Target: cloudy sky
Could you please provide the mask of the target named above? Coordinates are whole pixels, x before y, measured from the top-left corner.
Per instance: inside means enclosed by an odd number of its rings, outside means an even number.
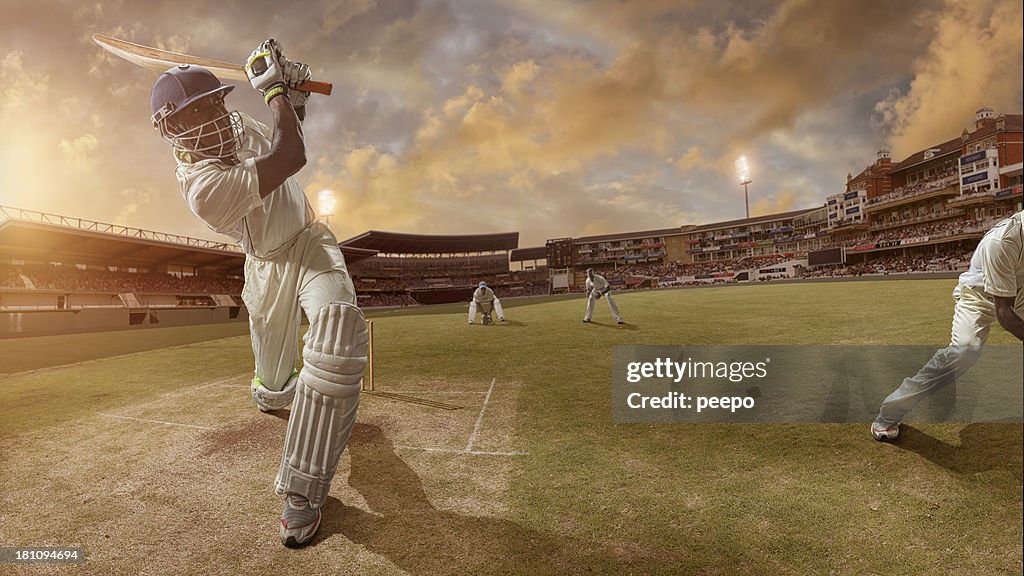
[[[177,189],[169,148],[149,125],[149,90],[156,75],[108,55],[91,42],[91,33],[102,32],[138,43],[241,63],[264,37],[278,38],[290,58],[311,64],[315,78],[334,82],[334,96],[312,99],[305,126],[309,164],[298,176],[314,204],[321,189],[337,195],[337,213],[330,222],[340,240],[370,229],[431,233],[521,232],[520,246],[540,245],[548,238],[675,226],[743,217],[743,196],[732,166],[738,155],[747,154],[752,166],[751,213],[760,214],[819,205],[874,159],[879,147],[890,146],[895,160],[960,134],[980,105],[1015,114],[1022,110],[1022,9],[1019,0],[926,1],[894,0],[673,1],[567,0],[316,0],[301,2],[177,0],[173,2],[2,0],[0,27],[0,204],[207,238],[220,238],[190,214]],[[269,122],[269,112],[249,85],[239,84],[227,103]]]

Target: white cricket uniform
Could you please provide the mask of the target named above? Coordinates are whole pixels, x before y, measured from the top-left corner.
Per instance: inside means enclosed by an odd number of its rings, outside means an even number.
[[[478,287],[474,292],[469,308],[469,322],[473,324],[478,306],[487,303],[492,303],[494,309],[497,313],[499,320],[503,320],[504,316],[500,301],[489,287]]]
[[[256,375],[269,390],[282,390],[295,367],[301,309],[312,319],[324,304],[335,301],[356,304],[354,288],[335,236],[325,225],[317,221],[305,194],[292,176],[265,198],[261,198],[255,159],[270,152],[272,141],[272,130],[244,113],[239,113],[242,119],[240,163],[232,166],[214,159],[188,163],[179,158],[176,173],[182,194],[195,215],[215,231],[229,236],[241,245],[246,254],[243,299],[249,314]]]
[[[1024,213],[1020,212],[1000,222],[985,234],[972,256],[969,269],[960,276],[958,285],[953,293],[955,303],[950,346],[938,351],[916,375],[905,379],[901,385],[883,401],[877,421],[889,425],[895,425],[926,396],[941,388],[951,384],[977,362],[992,325],[996,321],[994,296],[1015,298],[1014,309],[1019,316],[1024,316]]]
[[[599,293],[605,297],[608,303],[611,312],[616,322],[622,322],[623,320],[615,303],[612,297],[610,286],[606,279],[600,275],[594,272],[593,279],[588,278],[585,284],[588,298],[585,316],[585,321],[590,321],[593,311],[594,305]]]

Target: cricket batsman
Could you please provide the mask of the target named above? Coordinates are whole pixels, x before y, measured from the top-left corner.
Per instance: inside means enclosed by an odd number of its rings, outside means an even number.
[[[593,311],[595,301],[604,296],[606,297],[610,310],[618,325],[622,325],[624,322],[612,297],[610,284],[604,277],[594,272],[592,268],[586,269],[587,277],[585,286],[588,297],[584,323],[590,323]]]
[[[177,162],[176,174],[182,195],[193,213],[213,230],[236,240],[246,253],[242,297],[248,310],[255,371],[250,392],[260,411],[281,410],[292,404],[280,466],[275,483],[275,493],[285,497],[279,534],[285,547],[300,547],[310,542],[320,526],[322,506],[355,421],[362,373],[367,363],[368,336],[364,317],[356,305],[354,287],[333,233],[318,220],[294,176],[307,163],[301,126],[308,94],[294,88],[310,76],[310,67],[283,57],[280,45],[273,39],[261,43],[248,58],[245,69],[252,87],[261,93],[274,119],[274,130],[245,114],[227,110],[223,99],[234,88],[223,84],[207,69],[193,65],[179,65],[162,74],[151,89],[152,122],[172,148]],[[301,308],[309,321],[303,348],[304,367],[295,371]]]
[[[492,306],[498,315],[499,321],[505,322],[503,311],[499,298],[495,295],[492,289],[488,287],[485,281],[480,281],[478,287],[474,292],[469,307],[469,315],[468,324],[474,324],[475,317],[477,312],[478,306],[482,308],[484,314],[489,316]]]
[[[871,433],[877,441],[893,441],[899,436],[899,425],[904,416],[926,396],[952,383],[978,361],[993,322],[997,323],[1024,343],[1024,235],[1023,213],[1019,212],[997,224],[984,235],[973,255],[968,270],[960,275],[958,285],[952,294],[955,302],[950,345],[936,353],[916,375],[905,379],[902,384],[883,401],[879,414],[871,426]]]

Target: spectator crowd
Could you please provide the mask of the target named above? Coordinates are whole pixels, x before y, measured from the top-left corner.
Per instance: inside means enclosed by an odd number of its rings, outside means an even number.
[[[950,168],[926,180],[922,180],[899,187],[887,194],[873,198],[867,202],[873,204],[883,203],[892,200],[917,196],[927,194],[956,184],[958,173],[955,168]]]
[[[34,288],[38,290],[59,290],[71,292],[133,293],[148,294],[219,294],[240,295],[243,284],[242,278],[210,276],[178,276],[162,273],[138,273],[89,269],[84,270],[73,266],[57,266],[38,264],[26,264],[16,268],[5,265],[0,272],[0,287],[11,288]],[[22,276],[28,278],[30,285],[22,281]]]
[[[895,256],[876,258],[864,264],[843,266],[837,265],[801,270],[800,277],[804,278],[827,277],[841,277],[871,275],[880,275],[927,272],[966,271],[973,251],[961,250],[953,253],[945,253],[928,256],[905,257]]]

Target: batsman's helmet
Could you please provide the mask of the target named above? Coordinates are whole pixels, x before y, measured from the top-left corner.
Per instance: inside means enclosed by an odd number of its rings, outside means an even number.
[[[163,138],[176,148],[208,158],[218,158],[235,152],[240,142],[238,136],[241,129],[241,122],[237,113],[232,112],[201,125],[187,128],[182,132],[176,132],[168,126],[168,118],[197,100],[216,94],[225,95],[232,90],[234,86],[225,85],[208,69],[197,65],[179,64],[160,75],[151,91],[152,122]],[[200,147],[198,139],[217,134],[220,141],[216,144]]]

